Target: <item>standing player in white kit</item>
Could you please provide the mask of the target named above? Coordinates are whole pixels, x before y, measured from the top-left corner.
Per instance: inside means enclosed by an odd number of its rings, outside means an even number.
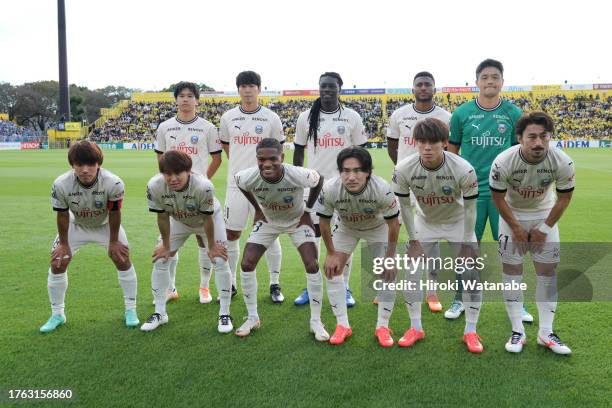
[[[228,157],[229,162],[225,203],[225,221],[227,230],[228,246],[228,256],[232,277],[232,296],[236,295],[236,272],[240,255],[240,241],[241,233],[246,227],[249,216],[254,214],[254,209],[236,185],[234,178],[235,174],[242,170],[257,166],[255,147],[264,138],[275,138],[282,144],[285,140],[282,124],[278,115],[269,109],[259,104],[258,97],[261,90],[261,76],[254,71],[245,71],[239,73],[236,79],[236,85],[241,99],[240,105],[226,112],[222,115],[219,129],[222,146]],[[266,251],[266,256],[270,277],[270,296],[273,303],[282,303],[284,299],[279,282],[282,254],[280,242],[277,238]]]
[[[296,126],[295,145],[293,164],[297,166],[304,166],[304,151],[307,150],[308,156],[308,168],[316,170],[325,179],[329,180],[340,175],[336,166],[336,159],[340,151],[346,147],[353,146],[365,146],[367,140],[362,119],[358,113],[351,109],[343,106],[340,102],[339,95],[343,82],[339,74],[334,72],[326,72],[319,77],[319,91],[320,97],[316,99],[311,108],[299,115]],[[349,288],[349,280],[352,263],[352,258],[350,256],[344,269],[344,281],[346,292],[346,302],[348,307],[355,306],[355,301]],[[307,304],[309,299],[307,288],[293,302],[298,305]],[[320,247],[320,235],[318,217],[313,213],[313,222],[317,238],[317,248]]]

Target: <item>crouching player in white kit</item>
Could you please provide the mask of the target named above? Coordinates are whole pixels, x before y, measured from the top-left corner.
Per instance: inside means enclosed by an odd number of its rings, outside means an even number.
[[[424,253],[431,257],[431,251],[438,241],[447,240],[459,258],[476,258],[474,229],[476,218],[476,199],[478,195],[477,177],[473,168],[466,160],[455,154],[445,151],[448,142],[449,132],[447,125],[438,119],[428,118],[416,123],[413,133],[418,152],[397,164],[393,178],[395,194],[399,197],[402,208],[401,215],[409,235],[409,245],[408,254],[414,257]],[[469,351],[475,353],[483,352],[483,348],[476,330],[482,299],[482,292],[475,289],[472,291],[464,290],[463,297],[465,308],[466,322],[463,339]],[[409,347],[425,337],[421,321],[421,310],[422,294],[420,290],[405,292],[406,303],[412,326],[397,343],[403,347]],[[422,271],[422,267],[408,274],[408,279],[415,282],[418,289]],[[462,276],[464,281],[479,279],[475,268],[464,272]],[[413,215],[410,197],[411,191],[416,199],[416,221]]]
[[[227,333],[233,330],[229,309],[231,300],[231,280],[227,258],[225,227],[220,204],[214,195],[214,185],[200,173],[191,173],[192,161],[188,154],[174,150],[163,153],[159,159],[160,173],[152,178],[147,185],[148,206],[151,212],[157,213],[157,222],[161,237],[153,253],[152,288],[154,295],[155,311],[140,328],[144,331],[151,331],[168,322],[168,316],[166,312],[166,293],[171,282],[169,261],[192,234],[199,235],[203,242],[207,242],[207,254],[215,266],[215,280],[220,296],[220,306],[218,332]]]
[[[323,178],[314,170],[283,164],[284,156],[280,142],[271,138],[265,138],[256,146],[256,153],[258,166],[240,171],[235,176],[236,185],[243,193],[255,209],[254,219],[255,223],[246,243],[241,264],[241,285],[248,316],[245,322],[236,332],[236,336],[248,336],[252,329],[259,328],[260,322],[257,310],[257,282],[255,269],[260,259],[266,250],[283,232],[289,235],[301,256],[307,275],[311,314],[310,329],[318,341],[326,341],[330,339],[321,321],[322,293],[322,277],[319,271],[318,258],[314,229],[310,216],[310,212],[323,186]],[[311,189],[305,206],[303,198],[305,188]]]
[[[129,327],[136,327],[139,323],[136,311],[137,279],[135,270],[130,260],[127,237],[121,225],[121,206],[124,195],[124,185],[121,179],[107,170],[100,167],[103,162],[103,153],[95,143],[87,141],[77,141],[68,150],[68,161],[73,169],[56,178],[52,188],[52,205],[57,214],[58,234],[53,244],[48,279],[48,291],[52,314],[50,318],[39,330],[44,333],[51,332],[67,321],[64,312],[64,302],[68,284],[67,269],[73,255],[82,246],[89,243],[95,243],[107,248],[109,256],[117,268],[119,281],[124,293],[125,311],[125,324]]]
[[[319,217],[321,234],[327,250],[324,270],[327,280],[328,297],[337,321],[336,329],[330,340],[330,344],[342,344],[352,333],[348,319],[344,288],[343,271],[345,265],[361,238],[367,242],[373,258],[394,257],[400,227],[398,218],[399,214],[398,204],[389,184],[379,176],[372,175],[372,159],[366,148],[354,146],[343,149],[337,157],[337,166],[340,176],[326,182],[320,197],[316,213]],[[387,305],[381,300],[378,305],[379,311],[379,321],[389,315],[383,310]],[[332,236],[330,221],[335,212],[339,220]],[[380,339],[377,323],[376,336]]]
[[[507,284],[521,284],[525,252],[531,252],[537,277],[536,300],[539,317],[539,329],[537,343],[547,347],[557,354],[571,354],[570,350],[553,331],[553,322],[557,305],[557,279],[555,269],[560,260],[560,247],[557,223],[570,203],[575,184],[573,163],[570,157],[560,149],[549,149],[549,142],[554,130],[553,118],[543,112],[533,112],[523,115],[516,123],[516,133],[520,144],[512,147],[497,156],[493,163],[489,180],[494,202],[500,213],[499,251],[503,266],[503,281]],[[521,352],[526,338],[521,316],[523,305],[523,293],[520,289],[514,290],[504,291],[504,299],[512,327],[512,334],[505,347],[507,351],[515,353]],[[556,199],[552,189],[553,181],[556,188]]]

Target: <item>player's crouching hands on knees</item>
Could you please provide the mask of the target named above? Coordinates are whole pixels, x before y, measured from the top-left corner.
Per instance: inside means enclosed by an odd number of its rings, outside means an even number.
[[[324,269],[325,275],[328,279],[332,279],[334,276],[338,276],[342,274],[345,262],[343,260],[341,255],[337,252],[328,252],[325,260]]]
[[[110,241],[108,247],[108,255],[114,263],[124,263],[128,260],[129,256],[129,250],[127,246],[118,241]]]
[[[51,265],[58,269],[64,269],[70,261],[72,257],[71,251],[69,245],[65,244],[60,244],[51,252]],[[61,267],[64,265],[64,268]]]
[[[211,260],[213,260],[216,258],[220,258],[227,262],[228,257],[226,247],[218,243],[216,243],[213,247],[208,249],[208,255]]]
[[[162,244],[159,244],[154,250],[152,256],[152,262],[154,263],[159,260],[162,260],[163,262],[167,262],[170,257],[172,256],[171,253],[170,248],[166,247]]]

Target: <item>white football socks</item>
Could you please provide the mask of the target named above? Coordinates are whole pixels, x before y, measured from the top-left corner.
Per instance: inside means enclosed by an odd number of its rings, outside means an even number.
[[[122,271],[117,270],[119,283],[123,290],[124,298],[125,310],[136,309],[137,283],[137,277],[133,263],[128,270]]]
[[[171,261],[164,262],[164,260],[157,260],[153,265],[151,280],[153,294],[154,296],[155,312],[165,316],[166,313],[166,295],[170,282],[169,266]]]
[[[211,275],[212,263],[208,255],[208,248],[199,248],[199,256],[200,278],[200,288],[209,288]]]
[[[536,295],[536,302],[539,318],[539,335],[544,338],[547,338],[553,331],[553,323],[557,305],[557,278],[555,274],[554,276],[537,276]]]
[[[269,269],[270,281],[270,285],[275,284],[279,284],[280,272],[282,256],[282,251],[280,241],[278,236],[275,241],[268,247],[265,253],[267,264]]]
[[[67,270],[63,273],[55,274],[52,273],[51,268],[49,268],[48,275],[48,283],[47,281],[48,294],[51,305],[51,309],[52,315],[57,315],[64,316],[65,296],[68,285]]]
[[[331,279],[326,278],[327,284],[327,292],[329,301],[338,324],[346,327],[350,327],[348,319],[346,300],[346,291],[343,278],[342,276],[335,276]]]
[[[241,271],[240,275],[241,277],[241,287],[243,295],[244,302],[246,306],[248,314],[248,317],[255,320],[259,320],[257,309],[257,284],[256,271]]]
[[[231,280],[234,287],[238,286],[237,285],[237,278],[238,262],[240,254],[240,240],[238,239],[233,241],[227,240],[227,246],[228,262],[230,270],[231,276]]]
[[[524,300],[524,295],[522,290],[518,289],[515,290],[511,289],[503,291],[504,300],[509,319],[512,327],[512,331],[519,333],[525,333],[524,326],[522,320],[522,315]],[[522,274],[520,275],[509,275],[502,272],[502,280],[505,286],[510,286],[514,282],[515,285],[520,285],[523,278]]]
[[[320,270],[316,273],[312,274],[306,273],[307,281],[307,288],[309,295],[309,300],[311,315],[311,321],[321,321],[321,313],[323,298],[322,299],[323,291],[323,283],[322,276]]]

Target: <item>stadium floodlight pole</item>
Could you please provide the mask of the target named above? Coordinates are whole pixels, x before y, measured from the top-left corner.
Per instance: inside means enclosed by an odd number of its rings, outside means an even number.
[[[64,117],[64,121],[70,121],[70,112],[69,93],[67,67],[66,31],[65,6],[65,0],[58,0],[58,42],[59,64],[59,109],[60,117]]]

